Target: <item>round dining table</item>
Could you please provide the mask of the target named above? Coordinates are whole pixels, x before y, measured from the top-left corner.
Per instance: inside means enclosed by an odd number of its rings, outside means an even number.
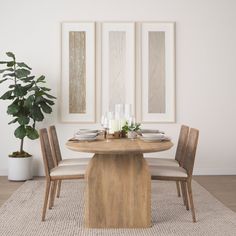
[[[125,138],[105,140],[102,136],[93,141],[68,141],[65,146],[74,151],[90,153],[94,153],[93,157],[90,161],[86,170],[85,177],[86,184],[85,197],[85,227],[90,228],[146,228],[152,226],[151,217],[151,178],[148,166],[143,156],[144,153],[150,153],[164,151],[170,149],[174,144],[170,141],[146,142],[138,138],[133,140]]]

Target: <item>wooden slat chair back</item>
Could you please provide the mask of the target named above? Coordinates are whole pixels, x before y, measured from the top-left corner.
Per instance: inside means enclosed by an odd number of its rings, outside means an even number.
[[[153,180],[157,180],[176,181],[181,183],[182,192],[184,204],[186,205],[186,209],[189,210],[189,203],[191,208],[192,214],[193,222],[196,222],[196,220],[193,200],[192,187],[191,185],[193,169],[194,165],[197,146],[199,134],[199,130],[192,128],[191,128],[188,136],[185,153],[184,154],[184,158],[182,166],[179,167],[175,166],[154,166],[151,170],[151,176]]]
[[[42,221],[46,220],[45,219],[46,212],[47,206],[51,209],[54,203],[55,195],[56,191],[56,187],[59,181],[67,179],[80,179],[84,178],[84,168],[83,168],[79,165],[61,166],[57,166],[57,165],[53,159],[52,150],[51,152],[51,147],[48,134],[47,129],[43,128],[45,129],[40,129],[39,132],[41,147],[42,152],[45,171],[46,177],[46,186],[44,203],[42,217]]]
[[[52,150],[53,158],[57,165],[59,164],[59,163],[62,159],[61,150],[60,152],[60,147],[57,134],[55,126],[50,126],[49,129],[50,140],[52,145],[51,144]]]
[[[59,141],[57,134],[56,128],[53,124],[52,126],[50,126],[48,130],[49,134],[49,137],[51,145],[53,160],[54,160],[55,166],[62,166],[75,165],[79,165],[83,166],[85,173],[85,170],[89,161],[89,159],[87,158],[62,158]],[[57,184],[57,197],[61,196],[60,195],[61,184],[61,180],[59,180]]]
[[[53,160],[50,144],[48,135],[47,130],[46,128],[42,128],[44,129],[40,129],[39,132],[41,147],[42,152],[43,156],[43,160],[44,164],[46,178],[50,179],[50,170],[54,168],[55,166],[55,164]]]
[[[196,152],[198,140],[199,134],[199,130],[192,128],[190,130],[188,139],[186,148],[184,160],[183,164],[183,168],[186,169],[188,176],[192,176],[195,159]]]
[[[180,166],[184,165],[183,164],[186,148],[187,141],[189,132],[189,127],[185,125],[182,125],[181,128],[178,141],[175,157],[175,160],[179,162]]]

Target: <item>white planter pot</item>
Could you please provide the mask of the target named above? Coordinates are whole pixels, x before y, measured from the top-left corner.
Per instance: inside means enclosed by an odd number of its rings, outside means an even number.
[[[17,158],[9,157],[8,160],[8,180],[17,181],[22,181],[30,179],[32,179],[32,162],[33,158],[32,156],[30,157],[23,157]]]

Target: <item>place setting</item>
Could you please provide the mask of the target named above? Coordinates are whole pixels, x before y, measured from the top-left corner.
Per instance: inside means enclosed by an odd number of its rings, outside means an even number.
[[[75,132],[73,138],[72,138],[67,141],[77,141],[75,142],[84,141],[93,141],[97,140],[98,135],[102,133],[104,131],[93,129],[79,129],[79,130]]]
[[[140,139],[146,142],[155,142],[166,141],[170,141],[171,139],[171,137],[166,135],[163,133],[144,133],[146,132],[142,133],[141,132]]]

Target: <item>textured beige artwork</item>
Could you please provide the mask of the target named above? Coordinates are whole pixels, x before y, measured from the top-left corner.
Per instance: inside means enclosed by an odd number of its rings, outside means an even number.
[[[69,31],[69,113],[86,113],[86,33],[84,32],[75,32],[71,31],[70,33]]]
[[[148,112],[151,113],[165,113],[166,111],[165,98],[165,32],[149,32],[149,50],[148,77]]]
[[[126,51],[126,33],[122,31],[113,31],[109,32],[109,99],[109,110],[114,110],[115,104],[121,104],[125,103],[126,99],[125,92],[125,83]]]

